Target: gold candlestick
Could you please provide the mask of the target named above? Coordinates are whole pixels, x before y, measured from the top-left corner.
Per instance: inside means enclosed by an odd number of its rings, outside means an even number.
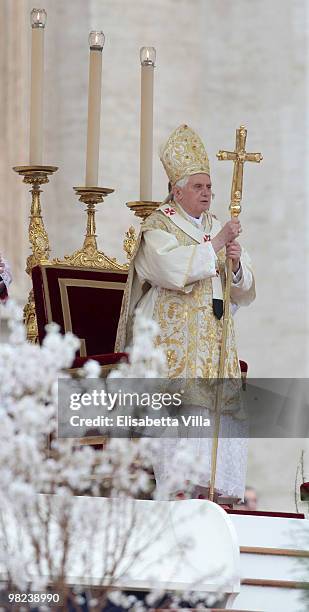
[[[127,203],[126,206],[134,212],[135,216],[139,217],[143,221],[162,204],[162,202],[146,201],[133,201]],[[131,225],[128,230],[125,234],[123,245],[125,251],[129,262],[131,260],[134,252],[137,241],[137,234],[135,228]]]
[[[162,202],[146,201],[133,201],[126,204],[129,209],[133,211],[135,215],[143,220],[144,220],[162,204]]]
[[[32,186],[30,192],[32,195],[32,200],[28,233],[32,253],[28,256],[26,264],[26,271],[31,278],[31,272],[33,267],[40,264],[46,264],[49,260],[50,249],[48,236],[43,221],[41,209],[40,195],[42,191],[40,186],[49,182],[49,176],[57,171],[58,167],[52,166],[32,165],[34,166],[17,166],[12,169],[23,177],[23,182]],[[30,290],[27,303],[24,308],[24,320],[27,330],[27,337],[30,342],[36,342],[38,337],[33,291]]]
[[[95,213],[97,204],[103,202],[105,197],[115,191],[112,189],[101,187],[74,187],[74,190],[79,197],[79,201],[87,205],[86,211],[87,215],[87,222],[85,238],[82,248],[76,251],[71,255],[65,255],[63,259],[54,259],[53,263],[77,266],[89,267],[102,269],[108,269],[123,270],[127,269],[127,265],[118,263],[115,258],[108,257],[105,253],[98,250],[96,235]]]

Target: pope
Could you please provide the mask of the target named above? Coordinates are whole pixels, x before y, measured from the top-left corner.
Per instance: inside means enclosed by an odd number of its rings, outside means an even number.
[[[241,377],[235,341],[233,314],[239,307],[250,304],[255,299],[255,282],[249,258],[238,242],[242,229],[238,219],[232,219],[222,226],[211,211],[212,185],[208,156],[200,137],[186,124],[174,130],[161,150],[160,158],[169,179],[170,193],[164,203],[144,221],[129,273],[120,319],[115,350],[122,350],[134,340],[134,314],[137,308],[146,316],[157,321],[160,331],[158,342],[165,351],[169,378],[198,379],[218,379],[223,319],[223,301],[227,257],[232,259],[233,275],[230,294],[232,307],[229,323],[226,363],[226,377],[232,381]],[[227,408],[222,411],[221,436],[219,441],[216,480],[216,497],[222,495],[242,499],[244,494],[247,446],[242,425],[243,412],[239,403],[225,398]],[[167,484],[170,467],[178,440],[160,440],[160,451],[154,461],[154,469],[157,487],[157,497],[165,499],[174,498],[190,484],[191,497],[208,496],[211,467],[211,438],[185,440],[187,448],[199,469],[194,476],[183,466],[179,467],[179,486],[177,490]],[[202,414],[208,416],[210,409],[208,405]]]

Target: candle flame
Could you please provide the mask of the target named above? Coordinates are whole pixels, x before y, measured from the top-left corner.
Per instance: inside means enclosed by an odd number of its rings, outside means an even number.
[[[156,51],[154,47],[141,47],[140,52],[140,58],[141,64],[151,65],[154,66],[155,64],[156,55]]]
[[[31,12],[31,23],[32,27],[45,27],[46,20],[47,16],[46,10],[45,9],[41,9],[33,8]]]
[[[105,36],[103,32],[101,31],[91,31],[88,38],[90,48],[96,48],[100,50],[102,50],[104,46],[105,40]]]

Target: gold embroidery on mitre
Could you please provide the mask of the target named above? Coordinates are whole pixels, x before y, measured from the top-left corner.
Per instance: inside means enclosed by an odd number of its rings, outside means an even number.
[[[172,185],[182,178],[199,173],[203,173],[210,174],[209,160],[204,146],[199,136],[189,127],[185,123],[174,130],[161,150],[160,158],[170,181]]]

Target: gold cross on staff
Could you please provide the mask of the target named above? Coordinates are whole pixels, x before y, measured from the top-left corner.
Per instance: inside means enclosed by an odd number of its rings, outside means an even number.
[[[243,176],[243,167],[245,162],[247,161],[259,163],[263,158],[261,153],[247,153],[245,149],[247,134],[247,130],[244,126],[240,126],[240,128],[236,130],[236,144],[234,152],[232,152],[221,150],[217,153],[218,160],[230,160],[234,162],[234,168],[231,195],[230,211],[232,217],[237,217],[241,211],[240,203],[242,198]]]

